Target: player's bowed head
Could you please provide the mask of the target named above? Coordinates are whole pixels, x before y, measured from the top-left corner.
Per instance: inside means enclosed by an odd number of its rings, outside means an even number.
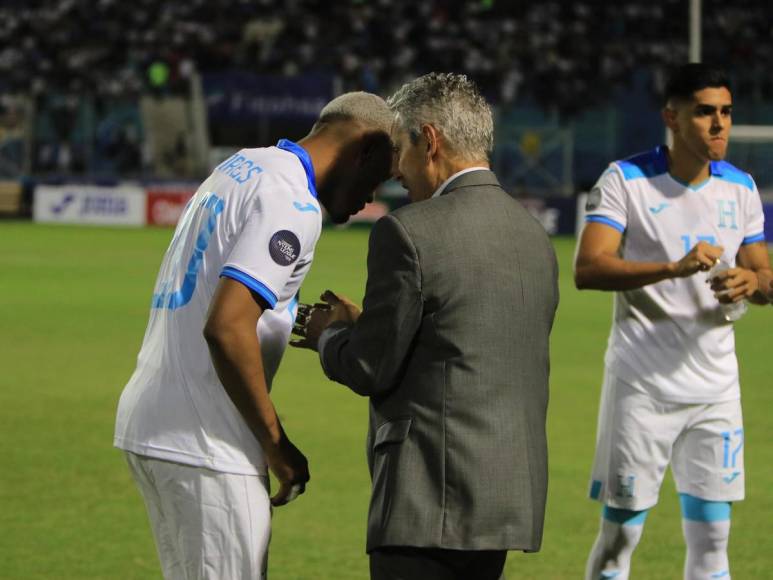
[[[344,223],[372,200],[376,187],[391,176],[392,150],[390,131],[394,116],[384,100],[376,95],[363,92],[354,92],[344,94],[334,99],[324,107],[310,133],[298,142],[310,155],[315,173],[319,201],[325,208],[334,223]]]

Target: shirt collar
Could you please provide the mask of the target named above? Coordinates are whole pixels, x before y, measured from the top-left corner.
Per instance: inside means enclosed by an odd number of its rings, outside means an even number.
[[[292,153],[296,155],[300,161],[305,171],[308,182],[308,188],[311,194],[315,198],[317,198],[316,182],[314,170],[311,159],[307,151],[301,146],[294,142],[287,139],[280,139],[277,144],[276,147]]]
[[[668,145],[661,145],[656,148],[654,167],[656,174],[666,173],[670,173],[669,161],[668,152]]]
[[[440,195],[451,181],[460,176],[466,173],[483,170],[487,171],[491,169],[487,168],[489,167],[478,166],[466,168],[452,175],[441,184],[435,191],[431,197],[436,197]]]

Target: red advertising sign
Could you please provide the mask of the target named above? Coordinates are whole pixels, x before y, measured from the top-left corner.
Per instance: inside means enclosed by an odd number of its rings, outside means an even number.
[[[158,226],[175,226],[187,203],[196,191],[194,189],[186,190],[169,189],[159,190],[149,189],[147,192],[147,224]]]
[[[385,203],[378,201],[369,203],[359,212],[350,218],[349,222],[359,222],[374,223],[389,212],[389,208]]]

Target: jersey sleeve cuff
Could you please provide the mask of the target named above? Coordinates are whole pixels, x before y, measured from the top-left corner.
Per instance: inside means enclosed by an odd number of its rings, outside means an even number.
[[[618,222],[610,218],[604,216],[594,215],[588,215],[585,219],[586,222],[601,223],[609,226],[617,230],[622,233],[625,231],[625,226]]]
[[[233,279],[241,283],[251,290],[265,299],[272,309],[275,308],[279,298],[263,283],[242,271],[230,266],[226,266],[220,273],[220,277],[225,277]]]
[[[757,234],[748,236],[743,238],[741,245],[746,245],[754,243],[761,242],[765,241],[765,236],[764,232]]]

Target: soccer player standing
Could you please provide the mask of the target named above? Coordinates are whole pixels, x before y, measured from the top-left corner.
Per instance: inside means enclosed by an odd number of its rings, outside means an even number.
[[[750,176],[724,161],[731,124],[732,100],[728,79],[721,71],[700,63],[679,67],[667,84],[663,119],[673,135],[673,147],[663,147],[611,164],[589,194],[585,227],[577,248],[574,279],[579,289],[616,290],[614,318],[606,356],[590,496],[604,503],[600,531],[587,563],[586,580],[629,578],[631,556],[640,538],[648,510],[655,505],[666,468],[670,463],[680,496],[687,553],[683,576],[689,580],[730,576],[727,551],[732,503],[744,498],[743,427],[732,321],[745,302],[767,304],[766,291],[773,277],[764,240],[762,204],[755,183]],[[730,267],[723,272],[711,269],[722,262]]]
[[[285,434],[268,393],[288,340],[296,313],[298,291],[310,267],[321,228],[321,203],[335,223],[342,223],[364,206],[378,184],[389,177],[392,156],[389,134],[393,117],[382,98],[366,93],[349,93],[332,100],[323,110],[309,135],[297,143],[281,139],[276,147],[244,149],[220,164],[200,187],[184,211],[161,266],[153,294],[150,317],[135,372],[123,392],[118,408],[114,444],[126,452],[128,464],[145,500],[165,579],[263,578],[270,527],[270,503],[281,506],[303,491],[309,475],[306,459]],[[269,502],[267,466],[276,476],[281,487]]]

